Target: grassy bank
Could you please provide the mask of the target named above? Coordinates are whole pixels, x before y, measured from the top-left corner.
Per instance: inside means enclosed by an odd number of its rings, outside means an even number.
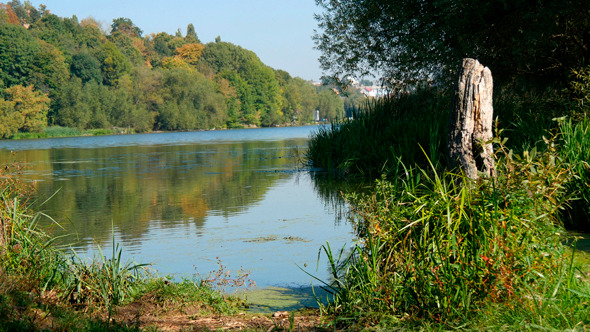
[[[244,302],[235,297],[225,296],[213,288],[214,280],[197,279],[172,282],[151,273],[142,266],[123,261],[122,252],[114,242],[111,248],[92,261],[78,258],[75,254],[58,249],[53,244],[53,239],[38,228],[37,224],[40,219],[49,217],[34,211],[35,202],[29,200],[28,195],[32,189],[19,180],[18,174],[20,170],[18,164],[3,166],[0,177],[0,331],[38,330],[83,331],[108,330],[139,330],[141,325],[146,325],[144,315],[161,319],[172,313],[182,313],[195,319],[205,316],[233,315],[239,311]]]
[[[45,127],[42,132],[18,132],[9,139],[29,139],[50,138],[65,137],[88,136],[112,135],[123,134],[131,134],[135,132],[133,129],[125,128],[96,129],[81,130],[77,128],[73,128],[57,126]]]
[[[448,96],[422,90],[416,94],[372,103],[353,120],[322,129],[312,140],[308,156],[314,166],[324,167],[341,176],[378,178],[370,194],[347,194],[346,199],[350,203],[361,240],[350,252],[323,248],[331,262],[333,278],[324,285],[335,295],[335,301],[322,309],[333,317],[335,326],[348,329],[453,329],[500,330],[587,329],[590,325],[590,276],[588,266],[580,263],[572,247],[565,244],[564,223],[580,228],[588,214],[588,150],[590,125],[586,119],[575,123],[563,119],[534,121],[538,117],[561,115],[566,106],[555,111],[540,99],[501,101],[502,108],[497,113],[498,137],[495,142],[498,177],[473,182],[458,173],[446,171],[443,150],[446,136]]]

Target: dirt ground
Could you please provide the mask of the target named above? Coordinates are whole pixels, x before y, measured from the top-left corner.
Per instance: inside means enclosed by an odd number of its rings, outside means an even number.
[[[322,323],[318,309],[312,309],[296,312],[278,311],[272,314],[260,314],[242,313],[231,316],[218,315],[207,310],[206,308],[194,305],[171,309],[162,307],[147,295],[132,303],[119,308],[113,318],[116,323],[123,323],[129,326],[134,326],[144,329],[157,327],[158,331],[198,331],[221,330],[239,330],[274,331],[327,331],[321,327]]]

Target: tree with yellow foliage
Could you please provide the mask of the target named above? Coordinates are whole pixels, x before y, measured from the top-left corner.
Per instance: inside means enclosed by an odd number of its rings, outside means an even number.
[[[47,124],[47,113],[49,109],[50,99],[46,94],[34,90],[33,85],[26,87],[19,85],[15,85],[5,90],[6,99],[0,99],[0,137],[7,138],[13,135],[18,131],[29,132],[37,132],[42,130]]]

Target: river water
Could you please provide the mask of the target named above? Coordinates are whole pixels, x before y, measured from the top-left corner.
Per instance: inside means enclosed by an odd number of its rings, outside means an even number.
[[[300,162],[311,132],[316,126],[215,131],[65,138],[15,141],[0,141],[0,158],[2,162],[17,160],[26,166],[25,178],[36,183],[38,203],[52,196],[40,209],[55,219],[59,227],[47,218],[42,223],[54,236],[64,236],[57,242],[86,257],[95,257],[99,246],[110,257],[113,236],[122,249],[124,259],[151,264],[160,276],[170,275],[176,278],[194,278],[197,272],[202,278],[219,268],[219,262],[234,276],[241,269],[259,286],[306,287],[313,281],[301,268],[323,279],[328,279],[327,262],[317,252],[328,241],[333,249],[350,245],[354,238],[352,227],[347,221],[339,219],[334,184],[317,180]]]

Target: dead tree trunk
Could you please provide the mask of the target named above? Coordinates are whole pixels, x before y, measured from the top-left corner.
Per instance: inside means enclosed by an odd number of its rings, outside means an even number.
[[[453,102],[449,127],[447,150],[449,163],[453,167],[460,167],[467,177],[476,180],[481,174],[488,177],[495,176],[495,164],[493,156],[493,147],[489,142],[493,136],[492,130],[493,110],[492,100],[493,88],[493,82],[491,72],[488,68],[481,65],[477,60],[468,58],[463,60]]]

